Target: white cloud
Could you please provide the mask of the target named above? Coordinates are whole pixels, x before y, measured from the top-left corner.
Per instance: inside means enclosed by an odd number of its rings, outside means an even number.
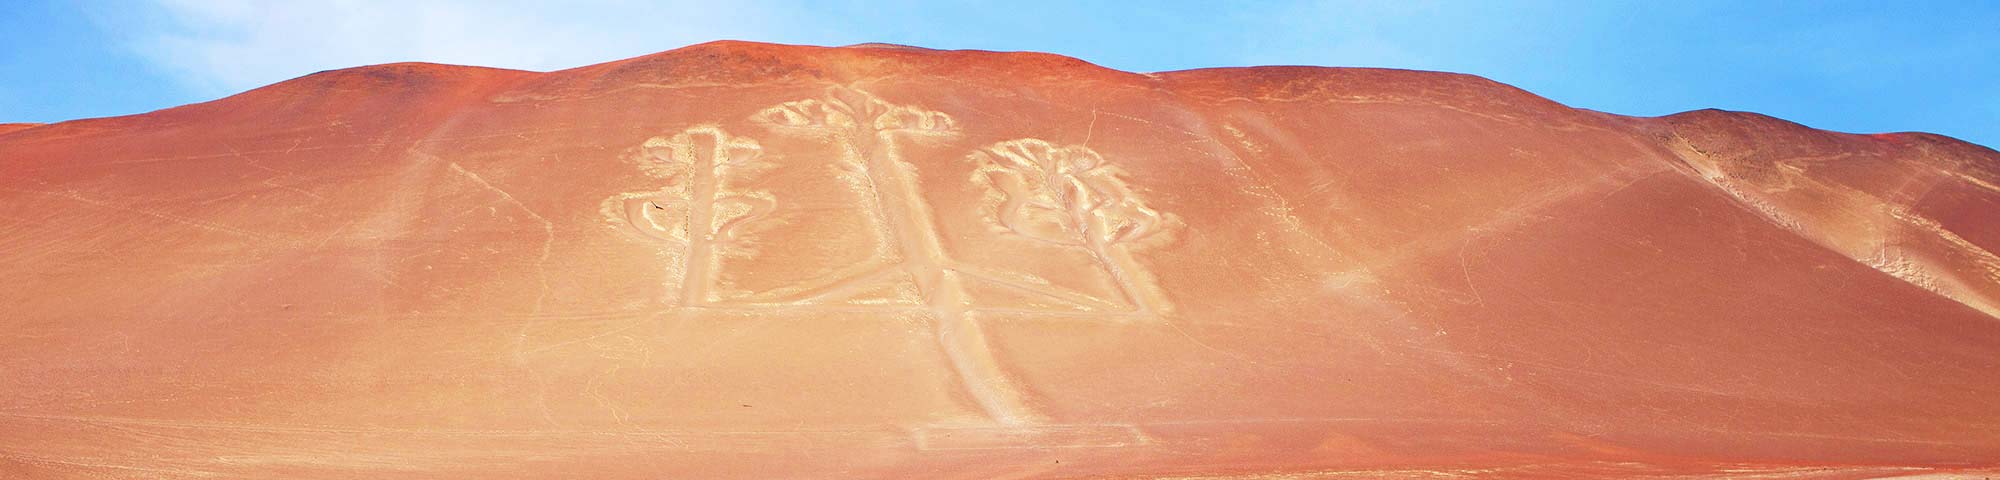
[[[323,70],[374,64],[415,61],[538,70],[567,68],[655,52],[715,39],[759,39],[781,41],[795,19],[780,10],[750,1],[683,0],[649,1],[598,0],[561,2],[510,0],[344,0],[318,1],[214,0],[152,0],[150,11],[103,14],[138,56],[191,87],[209,94],[231,93]]]

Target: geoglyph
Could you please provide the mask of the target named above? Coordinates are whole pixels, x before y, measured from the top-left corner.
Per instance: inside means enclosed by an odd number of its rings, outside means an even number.
[[[976,150],[962,158],[976,166],[969,181],[988,189],[985,220],[995,232],[1082,253],[1088,264],[1076,267],[1099,271],[1115,284],[1110,295],[1064,288],[1034,275],[954,259],[917,176],[919,167],[903,157],[902,143],[918,139],[954,139],[961,129],[949,114],[890,103],[860,90],[833,86],[821,97],[788,102],[759,111],[751,119],[775,135],[824,141],[837,156],[825,182],[855,186],[863,202],[860,230],[877,234],[874,257],[838,268],[835,273],[762,290],[725,289],[728,257],[755,257],[762,248],[740,246],[742,232],[760,222],[783,222],[774,212],[790,208],[786,194],[742,187],[771,167],[757,140],[732,134],[714,126],[697,126],[669,137],[652,137],[642,147],[641,170],[667,183],[660,191],[625,193],[606,201],[607,216],[648,239],[669,244],[668,291],[678,292],[669,302],[684,309],[807,309],[833,306],[925,315],[935,323],[939,343],[971,397],[992,420],[1009,426],[1035,423],[1039,418],[993,357],[978,323],[988,313],[1073,315],[1079,312],[1125,314],[1109,318],[1156,319],[1172,307],[1132,251],[1168,241],[1177,221],[1151,208],[1126,183],[1123,171],[1095,151],[1082,146],[1064,146],[1033,138],[1002,141]],[[986,304],[968,296],[969,286],[1007,290],[1037,298],[1038,303]],[[803,235],[779,240],[788,244],[828,241]],[[870,296],[881,291],[904,291],[906,295]]]

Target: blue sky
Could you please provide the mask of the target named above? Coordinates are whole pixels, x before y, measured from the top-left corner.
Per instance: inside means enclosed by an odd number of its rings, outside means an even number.
[[[320,70],[402,60],[552,70],[645,54],[718,38],[831,45],[881,41],[939,48],[1048,51],[1134,72],[1268,64],[1391,67],[1471,73],[1518,86],[1573,106],[1646,117],[1709,107],[1766,113],[1821,128],[1852,132],[1929,131],[2000,147],[2000,2],[1489,1],[993,2],[706,0],[545,2],[506,0],[348,0],[338,1],[176,0],[74,1],[0,0],[0,121],[42,122],[136,113],[223,96]]]

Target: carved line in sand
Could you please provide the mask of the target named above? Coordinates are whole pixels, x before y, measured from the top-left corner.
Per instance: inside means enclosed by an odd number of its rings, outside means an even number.
[[[950,115],[886,102],[862,91],[833,86],[822,97],[784,103],[758,112],[751,118],[779,134],[824,139],[837,149],[844,172],[858,178],[872,204],[867,208],[880,241],[875,258],[830,276],[789,287],[720,299],[714,292],[717,257],[730,248],[736,229],[761,219],[785,198],[758,191],[738,191],[721,187],[734,177],[758,174],[758,143],[709,127],[697,127],[674,137],[647,140],[646,172],[669,183],[663,190],[620,195],[606,202],[607,214],[654,239],[679,247],[683,254],[668,275],[682,307],[724,309],[807,308],[858,309],[924,313],[935,319],[939,343],[972,400],[997,424],[1016,426],[1043,423],[1000,367],[974,318],[979,314],[1077,314],[1152,319],[1172,308],[1147,271],[1131,257],[1131,250],[1165,242],[1175,221],[1143,204],[1126,184],[1122,172],[1095,152],[1080,146],[1057,146],[1034,138],[1000,142],[970,155],[978,167],[972,179],[990,188],[988,221],[998,230],[1043,244],[1085,251],[1116,284],[1117,298],[1103,298],[1059,287],[1031,275],[979,267],[950,259],[913,167],[902,157],[901,142],[956,136],[959,130]],[[1067,310],[975,305],[968,297],[966,283],[980,282],[1074,307]],[[882,283],[913,281],[919,301],[912,305],[862,305],[848,302]]]

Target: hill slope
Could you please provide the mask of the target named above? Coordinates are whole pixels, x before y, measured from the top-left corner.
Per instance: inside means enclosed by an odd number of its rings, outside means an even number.
[[[394,478],[1079,478],[1360,476],[1882,476],[2000,467],[2000,152],[1929,134],[1833,134],[1754,114],[1709,111],[1640,119],[1578,110],[1475,76],[1395,70],[1264,67],[1130,74],[1055,55],[874,47],[824,48],[724,42],[551,73],[403,63],[318,73],[224,99],[141,115],[0,129],[0,472],[11,478],[179,477]]]

